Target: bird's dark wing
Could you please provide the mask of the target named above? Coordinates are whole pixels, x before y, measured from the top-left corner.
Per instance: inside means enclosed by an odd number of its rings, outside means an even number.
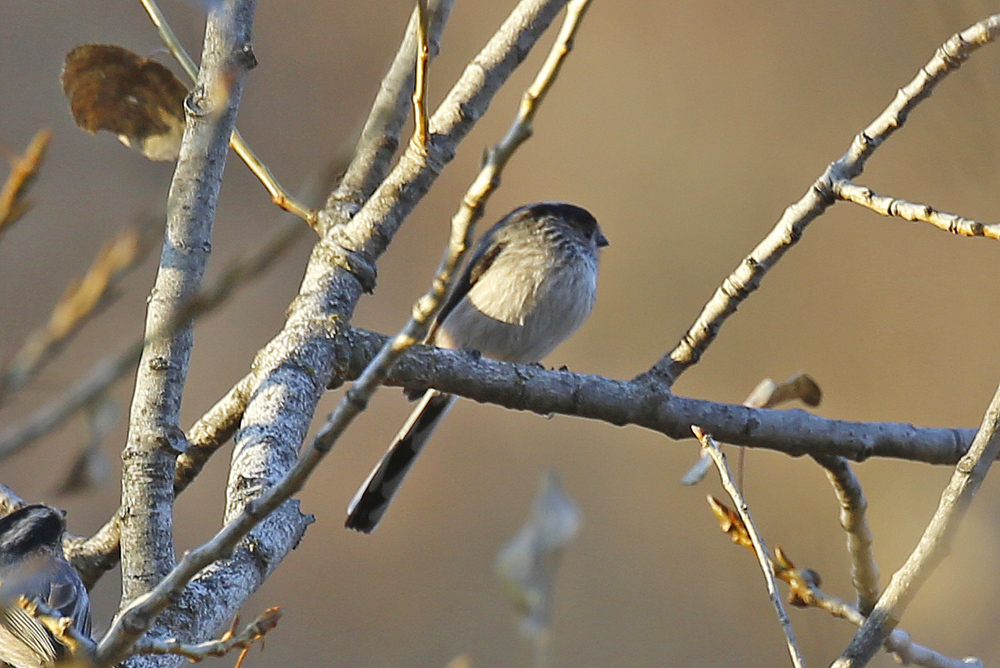
[[[87,635],[91,636],[91,617],[88,593],[78,575],[68,562],[60,561],[55,575],[52,579],[48,596],[47,605],[62,616],[72,618],[77,629]]]
[[[494,232],[497,226],[493,227],[478,242],[472,256],[463,271],[428,333],[427,340],[432,341],[436,331],[455,307],[468,293],[487,269],[491,266],[506,244],[506,242],[499,239]]]

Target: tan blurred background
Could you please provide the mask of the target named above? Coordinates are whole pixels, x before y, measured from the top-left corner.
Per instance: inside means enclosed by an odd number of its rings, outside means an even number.
[[[343,508],[410,409],[397,390],[387,390],[337,447],[302,495],[303,509],[317,517],[300,547],[245,609],[246,618],[273,604],[286,606],[286,619],[246,665],[439,666],[466,652],[477,668],[528,665],[531,657],[492,571],[493,557],[525,517],[541,471],[555,467],[585,516],[582,534],[566,558],[557,589],[552,655],[554,666],[787,665],[783,642],[752,557],[719,533],[703,501],[716,479],[690,490],[676,482],[697,456],[696,446],[643,431],[461,403],[440,430],[378,532],[369,538],[342,530]],[[596,1],[561,79],[539,115],[536,135],[515,158],[486,216],[492,221],[514,206],[539,199],[564,199],[586,206],[600,219],[612,244],[604,255],[598,305],[589,323],[546,362],[624,379],[644,370],[675,342],[722,279],[932,54],[939,43],[997,7],[975,0],[894,0],[835,3]],[[738,403],[760,379],[809,371],[824,388],[823,416],[947,426],[976,426],[1000,376],[995,344],[1000,317],[996,242],[963,239],[842,204],[816,222],[725,328],[705,359],[676,386],[680,394]],[[6,153],[21,150],[38,126],[55,133],[31,213],[0,244],[0,353],[6,359],[107,237],[164,196],[171,167],[146,162],[107,135],[91,138],[73,126],[57,80],[63,55],[77,44],[109,41],[149,55],[161,47],[138,2],[37,2],[0,4],[0,140]],[[357,131],[403,29],[411,4],[403,0],[260,3],[253,43],[261,65],[249,78],[239,122],[244,134],[285,184],[294,189]],[[1000,45],[979,53],[917,110],[907,126],[878,152],[859,181],[880,191],[988,221],[1000,218],[996,194],[1000,176]],[[945,653],[1000,661],[998,483],[988,479],[946,560],[903,619],[915,639]],[[500,96],[381,261],[378,291],[359,307],[355,323],[387,333],[400,325],[439,257],[449,218],[486,147],[508,127],[519,95],[541,60],[540,48]],[[819,468],[809,460],[751,451],[746,493],[767,540],[823,575],[827,592],[853,599],[835,501]],[[246,372],[254,351],[278,330],[309,251],[304,242],[277,268],[200,325],[184,409],[185,427]],[[915,545],[950,471],[925,465],[879,461],[857,466],[868,496],[883,584]],[[0,419],[5,426],[51,399],[98,358],[138,336],[156,263],[151,259],[134,275],[121,297]],[[25,497],[66,506],[73,531],[92,532],[117,507],[117,483],[79,497],[57,498],[52,490],[87,433],[78,418],[32,450],[0,464],[0,480]],[[218,210],[211,274],[262,239],[277,217],[263,190],[232,157]],[[514,2],[458,1],[431,76],[431,97],[437,102]],[[178,504],[178,550],[211,536],[220,519],[227,456],[222,453]],[[808,662],[825,666],[853,632],[818,611],[791,611]],[[187,44],[196,52],[203,20],[193,2],[163,5]],[[118,584],[110,575],[95,589],[96,623],[105,628],[117,604]],[[121,422],[105,447],[116,468],[125,427]],[[125,415],[132,385],[128,380],[113,392]]]

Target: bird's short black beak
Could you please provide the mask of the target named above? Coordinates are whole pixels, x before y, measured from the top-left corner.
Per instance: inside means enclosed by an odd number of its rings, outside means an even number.
[[[607,238],[600,232],[598,232],[595,241],[598,247],[601,248],[609,246],[610,244]]]

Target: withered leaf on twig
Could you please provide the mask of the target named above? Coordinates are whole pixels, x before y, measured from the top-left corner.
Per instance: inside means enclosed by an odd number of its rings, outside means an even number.
[[[177,159],[184,127],[184,100],[188,93],[187,87],[164,65],[116,45],[89,44],[76,47],[67,54],[62,75],[63,90],[70,102],[71,111],[75,121],[81,128],[91,133],[104,130],[114,133],[122,143],[137,150],[150,160],[167,161]]]

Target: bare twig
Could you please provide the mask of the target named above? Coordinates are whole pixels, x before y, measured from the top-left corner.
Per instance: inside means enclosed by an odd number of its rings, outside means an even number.
[[[877,194],[867,187],[857,185],[846,179],[838,179],[832,183],[833,190],[839,198],[863,206],[884,216],[895,216],[911,222],[926,222],[940,229],[960,236],[973,237],[983,237],[1000,240],[1000,223],[989,224],[965,218],[961,216],[939,211],[928,205],[915,203],[892,197]]]
[[[317,220],[318,212],[303,205],[286,191],[276,179],[271,172],[244,140],[238,130],[234,127],[228,143],[267,190],[274,204],[304,220],[312,228],[319,233]],[[197,81],[199,76],[198,67],[186,51],[167,21],[165,16],[154,0],[140,0],[165,45],[192,81]]]
[[[415,88],[415,76],[417,57],[417,33],[418,15],[415,7],[404,37],[390,68],[382,80],[376,97],[356,146],[353,157],[339,185],[330,196],[319,219],[324,229],[347,222],[370,196],[389,171],[391,160],[398,147],[400,135]],[[428,55],[432,59],[438,54],[440,38],[455,0],[429,0],[426,6]]]
[[[427,80],[430,51],[428,41],[429,19],[428,13],[427,0],[417,0],[417,50],[414,91],[412,97],[414,116],[414,131],[412,140],[419,150],[426,151],[428,138],[427,89]]]
[[[982,20],[945,42],[911,82],[899,90],[894,100],[867,128],[857,134],[848,150],[828,167],[799,201],[788,207],[774,227],[729,276],[723,282],[677,345],[640,378],[650,382],[665,384],[668,389],[685,370],[696,363],[715,338],[724,323],[760,284],[766,274],[801,237],[808,225],[837,201],[834,184],[839,181],[853,179],[861,173],[868,159],[880,145],[905,124],[908,115],[923,99],[927,98],[942,79],[955,70],[977,49],[995,39],[1000,32],[1000,13]]]
[[[26,213],[31,203],[26,197],[27,192],[41,167],[51,135],[49,129],[40,129],[33,137],[23,155],[13,159],[10,173],[0,191],[0,236]]]
[[[947,551],[959,524],[990,467],[1000,451],[1000,387],[998,387],[970,450],[959,462],[948,485],[943,492],[937,509],[920,540],[902,567],[896,572],[870,615],[840,658],[833,664],[834,668],[856,668],[868,662],[898,623],[907,606],[925,580]]]
[[[858,595],[858,608],[863,615],[869,615],[878,598],[880,592],[878,567],[875,561],[872,545],[873,537],[866,518],[867,504],[860,482],[846,459],[838,456],[821,455],[814,458],[824,468],[837,496],[841,508],[840,521],[842,527],[847,533],[847,545],[852,564],[851,572],[852,582]]]
[[[702,445],[710,454],[720,475],[722,485],[735,504],[746,537],[740,536],[740,540],[746,540],[750,542],[764,576],[769,596],[785,635],[786,643],[793,665],[800,668],[805,664],[796,641],[794,632],[784,607],[778,590],[773,566],[762,537],[754,524],[748,508],[733,480],[724,455],[712,438],[695,425],[692,430]]]
[[[193,662],[200,661],[210,657],[221,657],[236,649],[242,650],[240,661],[243,655],[258,639],[262,639],[268,632],[277,626],[282,614],[281,607],[273,607],[266,610],[238,634],[233,631],[239,619],[234,620],[233,626],[218,640],[194,644],[183,643],[176,639],[161,640],[153,639],[142,639],[133,648],[133,654],[173,654],[183,656]]]
[[[820,575],[811,569],[798,569],[779,546],[775,548],[775,555],[771,560],[775,576],[785,582],[789,587],[788,603],[800,608],[813,607],[824,610],[838,618],[844,619],[857,626],[861,626],[866,618],[856,607],[823,592],[820,588]],[[982,661],[973,657],[958,659],[948,657],[914,642],[907,632],[896,628],[890,635],[885,644],[886,649],[895,654],[903,665],[915,664],[928,668],[982,668]],[[733,542],[755,551],[747,529],[739,514],[710,495],[709,503],[720,524],[720,528],[732,538]]]

